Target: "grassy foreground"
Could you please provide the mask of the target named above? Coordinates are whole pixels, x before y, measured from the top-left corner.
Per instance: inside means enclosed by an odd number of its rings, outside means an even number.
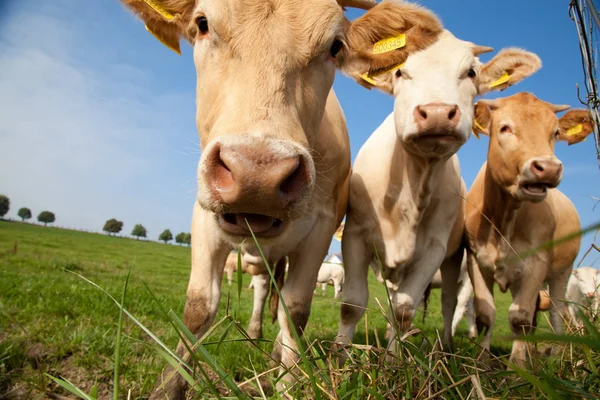
[[[0,400],[3,394],[23,398],[73,397],[45,374],[64,377],[87,393],[97,390],[97,398],[112,397],[114,358],[120,309],[107,295],[68,270],[79,274],[96,283],[115,298],[120,300],[127,274],[131,270],[124,307],[170,348],[175,348],[179,337],[161,307],[182,316],[190,265],[190,248],[17,223],[0,221]],[[439,291],[433,291],[425,323],[419,314],[415,323],[424,333],[411,338],[395,366],[383,366],[381,354],[369,345],[354,349],[352,365],[344,371],[335,369],[321,350],[336,335],[340,303],[333,299],[333,289],[329,286],[326,297],[315,296],[306,334],[309,343],[319,343],[311,350],[313,367],[319,369],[319,382],[310,377],[310,385],[322,387],[329,398],[428,398],[442,391],[444,398],[466,398],[470,396],[513,397],[533,398],[545,392],[534,376],[508,374],[501,371],[491,371],[477,361],[477,346],[466,339],[466,324],[464,320],[457,334],[459,353],[443,364],[438,361],[442,355],[433,345],[442,326]],[[232,287],[224,283],[219,313],[216,320],[225,320],[203,341],[204,347],[227,373],[238,382],[253,379],[254,371],[261,372],[270,369],[270,360],[261,350],[270,352],[277,330],[267,317],[263,328],[266,341],[256,347],[245,341],[232,322],[234,318],[225,319],[228,310],[245,329],[251,313],[253,291],[247,288],[250,278],[244,273],[240,298],[238,299],[236,275]],[[120,398],[147,398],[165,361],[157,352],[149,335],[125,316],[120,344]],[[570,357],[543,363],[548,374],[569,383],[583,398],[595,388],[600,392],[600,384],[587,383],[598,379],[598,350],[585,354],[572,347]],[[356,343],[371,345],[384,340],[386,321],[377,303],[386,304],[385,288],[369,273],[370,309],[357,328]],[[508,336],[507,310],[510,303],[510,296],[497,293],[498,314],[494,337]],[[510,342],[495,340],[493,353],[503,357],[510,351]],[[538,332],[547,332],[547,317],[542,313],[538,319]],[[579,353],[584,364],[573,365]],[[266,397],[278,396],[272,392]]]

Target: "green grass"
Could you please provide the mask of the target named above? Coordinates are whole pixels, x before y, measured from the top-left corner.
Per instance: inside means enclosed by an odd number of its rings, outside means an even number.
[[[190,267],[190,248],[32,225],[0,221],[0,394],[12,390],[29,398],[51,392],[67,393],[46,375],[63,376],[88,394],[96,384],[99,398],[109,398],[113,390],[114,358],[117,343],[120,308],[105,294],[68,270],[75,272],[96,283],[117,299],[121,299],[128,274],[131,270],[124,307],[173,350],[179,338],[154,298],[166,309],[182,316]],[[120,383],[122,397],[129,391],[131,398],[147,398],[165,362],[152,347],[152,339],[128,318],[124,318],[120,342]],[[261,351],[242,339],[242,335],[227,322],[219,326],[203,343],[221,367],[238,382],[254,377],[253,368],[260,372],[270,368],[269,359]],[[339,317],[339,302],[333,299],[333,287],[328,287],[326,297],[315,295],[306,334],[309,340],[331,341],[336,334]],[[356,344],[376,344],[375,330],[379,339],[384,342],[386,322],[376,302],[387,305],[385,288],[369,273],[370,298],[366,321],[362,319],[357,328]],[[225,316],[228,300],[230,315],[234,312],[237,319],[245,329],[251,315],[253,291],[247,288],[251,277],[244,274],[240,300],[237,300],[237,274],[231,287],[224,283],[217,322]],[[433,290],[424,325],[419,314],[414,322],[433,341],[442,326],[439,291]],[[510,298],[508,294],[497,293],[497,324],[493,333],[495,338],[509,335],[507,314]],[[466,341],[466,321],[462,321],[456,336],[466,355],[475,356],[474,347]],[[364,374],[353,374],[350,379],[338,383],[347,387],[364,387]],[[263,330],[266,340],[274,340],[278,328],[266,316]],[[510,343],[495,340],[492,351],[498,355],[506,355],[510,350]],[[539,331],[545,332],[548,326],[543,312],[538,321]],[[427,344],[418,337],[411,339],[416,347],[425,351]],[[272,344],[266,341],[258,345],[269,353]],[[363,373],[381,374],[381,366],[372,369]],[[363,352],[356,356],[371,359],[372,355]],[[420,358],[408,349],[408,357]],[[364,334],[366,323],[370,333]],[[456,362],[457,372],[462,366]]]

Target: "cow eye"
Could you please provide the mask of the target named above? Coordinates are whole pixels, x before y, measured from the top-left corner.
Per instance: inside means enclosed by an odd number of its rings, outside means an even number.
[[[554,134],[554,138],[557,139],[558,139],[560,135],[560,131],[558,129]]]
[[[469,70],[467,74],[469,78],[475,78],[476,76],[476,71],[472,68],[470,69]]]
[[[400,69],[397,69],[395,73],[396,78],[400,78],[402,75],[402,73]]]
[[[330,49],[330,54],[332,58],[335,58],[336,56],[342,48],[343,47],[343,43],[339,40],[334,40]]]
[[[201,35],[205,35],[209,32],[209,28],[207,19],[205,16],[201,16],[197,18],[196,23],[201,34]]]
[[[502,125],[500,128],[500,132],[503,133],[510,133],[512,132],[509,126],[507,125]]]

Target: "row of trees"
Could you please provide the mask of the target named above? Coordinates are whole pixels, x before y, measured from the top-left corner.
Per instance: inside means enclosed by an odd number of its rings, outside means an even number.
[[[107,220],[102,230],[106,232],[110,235],[115,235],[121,231],[124,225],[122,221],[119,221],[113,218]],[[43,211],[38,215],[37,220],[45,225],[55,222],[56,218],[54,213],[49,211]],[[10,208],[10,200],[7,196],[0,194],[0,219],[2,219],[8,212]],[[140,237],[146,238],[148,233],[146,228],[141,224],[136,224],[132,230],[131,235],[135,237],[139,240]],[[180,232],[175,237],[176,243],[181,244],[191,245],[191,233]],[[32,213],[30,209],[26,207],[22,207],[18,211],[17,215],[21,218],[23,222],[32,218]],[[173,240],[173,233],[168,229],[166,229],[159,235],[158,240],[163,241],[166,243]]]
[[[49,211],[43,211],[38,214],[37,219],[40,223],[44,223],[44,225],[55,222],[56,219],[55,214]],[[0,195],[0,219],[2,219],[8,212],[10,208],[10,201],[8,197],[4,195]],[[26,207],[23,207],[18,210],[17,214],[22,220],[24,222],[27,220],[32,218],[32,213],[30,209]]]
[[[123,227],[123,222],[119,221],[112,217],[111,219],[107,220],[102,230],[106,232],[110,235],[114,235],[120,232]],[[139,240],[140,237],[147,238],[147,229],[141,224],[136,224],[132,230],[131,235],[135,237]],[[189,245],[191,244],[191,234],[189,233],[181,232],[175,236],[175,241],[180,245],[184,244]],[[167,243],[173,239],[173,233],[168,229],[166,229],[158,236],[158,240],[163,241]]]

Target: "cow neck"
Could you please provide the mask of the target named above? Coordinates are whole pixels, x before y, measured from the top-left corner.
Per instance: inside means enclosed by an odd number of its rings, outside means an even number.
[[[394,214],[399,222],[394,239],[396,251],[391,254],[386,254],[386,264],[391,265],[401,265],[412,260],[416,247],[417,231],[423,216],[431,201],[432,196],[439,174],[448,158],[436,159],[422,157],[406,151],[398,138],[396,143],[393,160],[390,175],[390,181],[384,202],[384,207],[390,214]]]
[[[491,173],[488,165],[486,168],[482,212],[482,216],[487,222],[491,224],[486,242],[492,244],[497,250],[497,259],[503,260],[511,253],[511,243],[514,232],[516,218],[521,202],[508,193],[505,189],[494,180]]]

